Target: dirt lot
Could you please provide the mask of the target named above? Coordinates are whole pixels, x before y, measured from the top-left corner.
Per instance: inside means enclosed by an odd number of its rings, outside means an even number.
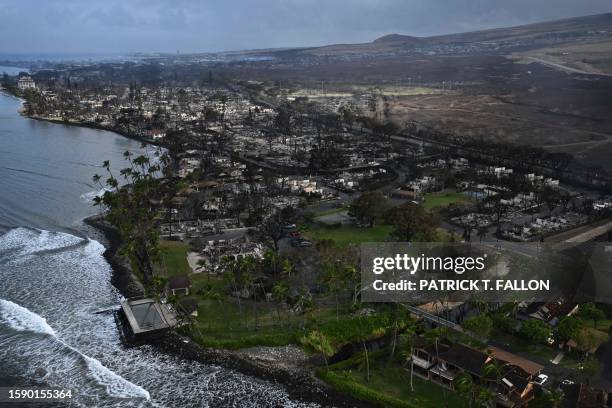
[[[585,44],[570,44],[517,53],[513,53],[510,57],[519,62],[526,63],[530,63],[534,61],[549,62],[553,66],[557,65],[559,69],[563,70],[563,67],[569,67],[568,71],[575,70],[595,74],[612,75],[612,41],[600,41],[600,42]]]
[[[537,62],[519,63],[501,55],[469,54],[457,56],[421,56],[341,62],[321,62],[314,64],[272,64],[268,66],[244,66],[232,68],[228,75],[261,80],[281,80],[296,83],[303,87],[318,89],[323,81],[327,93],[372,90],[372,95],[384,99],[376,104],[379,112],[369,113],[379,118],[388,118],[401,125],[408,120],[415,120],[462,136],[541,146],[558,151],[573,153],[586,164],[600,164],[612,170],[612,162],[606,160],[612,152],[612,77],[570,73]]]

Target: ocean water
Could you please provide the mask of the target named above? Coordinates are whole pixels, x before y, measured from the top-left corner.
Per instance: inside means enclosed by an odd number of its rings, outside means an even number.
[[[184,360],[163,354],[149,345],[127,348],[122,344],[110,309],[116,308],[122,297],[111,283],[111,268],[103,257],[104,245],[89,237],[88,229],[80,220],[96,212],[90,202],[100,189],[89,181],[95,173],[103,171],[98,164],[107,158],[115,168],[120,168],[123,151],[143,152],[138,143],[108,132],[46,123],[23,118],[16,114],[20,101],[0,94],[0,282],[0,386],[47,385],[71,389],[74,397],[67,406],[86,407],[271,407],[309,406],[290,399],[285,389],[280,386],[219,367]]]
[[[21,72],[26,72],[30,71],[26,68],[24,68],[9,66],[4,66],[0,65],[0,75],[2,75],[5,73],[12,76],[17,75]]]

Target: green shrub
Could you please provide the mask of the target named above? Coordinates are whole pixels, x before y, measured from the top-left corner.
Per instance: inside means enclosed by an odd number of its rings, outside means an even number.
[[[510,317],[505,315],[501,313],[497,313],[492,316],[493,324],[495,328],[501,331],[512,335],[516,326],[516,321]]]

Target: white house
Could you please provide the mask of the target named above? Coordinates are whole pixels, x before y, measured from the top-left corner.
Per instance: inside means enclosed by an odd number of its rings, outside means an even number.
[[[36,87],[34,80],[33,80],[29,75],[20,77],[17,84],[19,89],[23,91],[23,90],[30,89],[35,89]]]

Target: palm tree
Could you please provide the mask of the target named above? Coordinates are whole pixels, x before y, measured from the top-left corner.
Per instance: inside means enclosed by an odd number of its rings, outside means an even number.
[[[468,407],[471,408],[476,396],[478,389],[473,380],[472,376],[466,373],[462,373],[455,381],[455,386],[459,394],[465,397],[468,401]]]
[[[389,362],[393,359],[397,345],[397,341],[400,319],[404,321],[408,325],[405,329],[406,332],[410,334],[414,334],[415,330],[415,326],[413,321],[401,312],[405,309],[400,308],[401,304],[396,303],[391,306],[392,307],[393,327],[392,342],[391,349],[389,357]]]
[[[313,307],[312,298],[309,291],[302,287],[298,293],[295,299],[295,304],[298,308],[302,317],[301,322],[301,328],[303,329],[305,326],[305,317],[308,310]]]
[[[341,268],[342,266],[338,267],[337,263],[332,261],[325,261],[323,264],[323,273],[321,279],[323,282],[334,296],[336,305],[336,320],[339,320],[339,307],[340,309],[339,294],[342,289],[344,280]]]
[[[509,363],[503,363],[503,364],[489,356],[489,361],[485,363],[482,368],[483,376],[486,380],[489,377],[494,376],[496,385],[496,394],[499,393],[499,388],[501,384],[502,379],[506,371],[505,368],[511,364]]]
[[[480,390],[477,395],[476,398],[476,403],[481,407],[488,408],[492,407],[495,400],[496,396],[490,389],[486,388],[480,388]]]
[[[279,305],[285,304],[288,298],[289,290],[288,286],[281,282],[279,282],[273,287],[272,291],[272,295],[277,303],[276,305],[277,315],[280,323],[281,319]]]
[[[403,339],[402,344],[402,349],[404,349],[402,354],[406,361],[410,360],[411,367],[410,368],[410,387],[412,392],[414,392],[413,382],[414,366],[414,358],[413,360],[414,348],[415,332],[412,328],[408,328],[406,336],[402,336],[399,338]]]
[[[254,285],[255,283],[253,274],[255,269],[255,259],[251,256],[246,256],[241,260],[240,265],[241,279],[242,287],[253,294],[253,309],[255,320],[255,326],[257,330],[259,323],[258,319],[257,300],[257,291]]]
[[[432,329],[428,331],[424,334],[425,339],[431,344],[435,346],[436,357],[436,361],[439,361],[439,347],[438,349],[439,341],[445,337],[446,333],[446,327],[440,327],[438,328]],[[447,400],[446,391],[444,387],[442,387],[443,397],[446,406],[448,405]]]
[[[278,273],[278,260],[279,262],[278,252],[269,250],[265,252],[264,256],[264,260],[265,260],[267,265],[271,268],[273,276],[276,280]]]
[[[291,276],[291,275],[294,270],[294,266],[289,259],[284,259],[282,263],[282,267],[283,273],[287,275],[290,280]]]
[[[241,289],[238,280],[238,276],[239,270],[237,262],[231,257],[225,256],[221,258],[221,266],[224,273],[223,277],[228,283],[232,290],[237,296],[238,305],[240,317],[244,316],[243,315],[241,301],[241,295],[240,293]]]
[[[359,336],[363,347],[366,371],[366,381],[369,382],[370,380],[370,368],[369,355],[367,346],[366,341],[369,334],[363,324],[363,320],[366,316],[364,314],[360,314],[357,320],[359,327]]]
[[[550,402],[554,408],[560,407],[565,397],[564,393],[560,391],[552,391],[548,394],[547,398],[548,402]]]

